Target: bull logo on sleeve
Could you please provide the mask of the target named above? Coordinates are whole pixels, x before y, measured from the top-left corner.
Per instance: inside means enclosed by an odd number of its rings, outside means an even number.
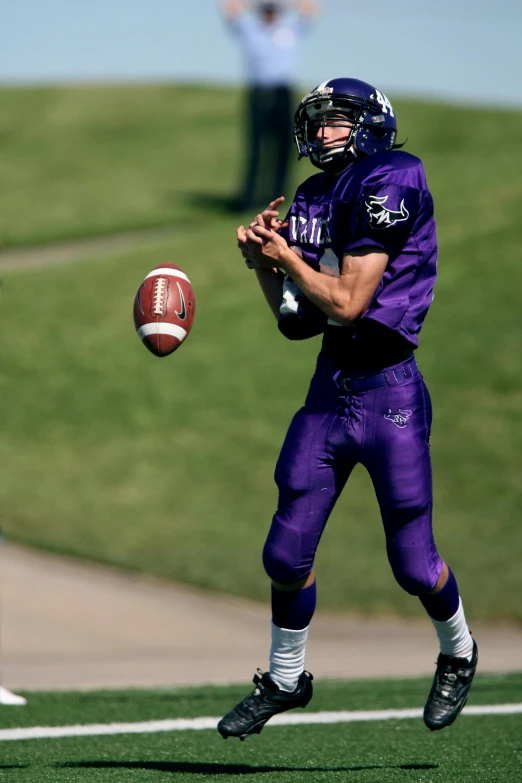
[[[399,222],[406,221],[409,217],[409,213],[404,204],[404,198],[401,202],[399,210],[392,210],[384,206],[388,199],[388,195],[382,197],[370,196],[365,203],[366,208],[369,215],[369,224],[372,229],[381,230],[392,226]]]

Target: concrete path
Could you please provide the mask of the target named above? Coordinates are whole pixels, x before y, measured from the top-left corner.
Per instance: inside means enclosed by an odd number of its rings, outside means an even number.
[[[132,250],[154,246],[159,242],[168,240],[177,230],[171,226],[160,227],[124,232],[103,236],[97,236],[75,240],[65,240],[44,245],[39,245],[10,249],[0,249],[0,271],[12,269],[29,269],[42,266],[73,263],[81,261],[92,260],[98,257],[124,253]]]
[[[42,553],[9,544],[0,553],[0,587],[2,599],[2,648],[4,684],[12,689],[68,689],[101,687],[162,686],[210,683],[250,682],[256,667],[267,667],[270,615],[268,606],[202,591]],[[429,623],[387,619],[367,619],[350,616],[334,616],[318,613],[314,619],[306,663],[316,677],[363,678],[432,675],[437,649],[434,633]],[[495,628],[474,626],[474,634],[480,644],[481,671],[522,671],[522,628],[502,626]]]

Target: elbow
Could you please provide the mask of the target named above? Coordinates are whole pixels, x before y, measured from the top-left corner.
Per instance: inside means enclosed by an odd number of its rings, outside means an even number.
[[[351,326],[364,312],[366,308],[360,297],[354,296],[352,292],[340,290],[333,293],[330,304],[330,317],[343,326]]]
[[[350,326],[364,314],[366,308],[356,307],[354,303],[343,303],[343,304],[335,308],[333,317],[341,326]]]

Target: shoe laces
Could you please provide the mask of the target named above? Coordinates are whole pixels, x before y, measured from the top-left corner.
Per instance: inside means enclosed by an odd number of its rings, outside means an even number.
[[[439,666],[439,681],[440,689],[437,695],[444,700],[453,700],[457,688],[459,683],[459,678],[465,675],[464,667],[470,664],[464,659],[444,657]]]
[[[262,670],[257,669],[257,673],[254,676],[253,681],[256,686],[252,693],[245,697],[238,707],[240,711],[250,712],[252,708],[256,706],[259,700],[264,694],[267,689],[269,689],[269,686],[266,680],[267,675],[263,674]]]
[[[440,697],[448,700],[452,699],[458,678],[458,676],[454,672],[444,671],[440,679]]]

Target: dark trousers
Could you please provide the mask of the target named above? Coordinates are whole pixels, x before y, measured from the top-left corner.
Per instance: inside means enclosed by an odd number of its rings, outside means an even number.
[[[240,195],[240,206],[244,209],[265,205],[277,196],[286,195],[285,191],[293,133],[292,100],[292,90],[289,86],[266,87],[254,86],[248,89],[246,96],[246,114],[247,144],[246,167]]]

